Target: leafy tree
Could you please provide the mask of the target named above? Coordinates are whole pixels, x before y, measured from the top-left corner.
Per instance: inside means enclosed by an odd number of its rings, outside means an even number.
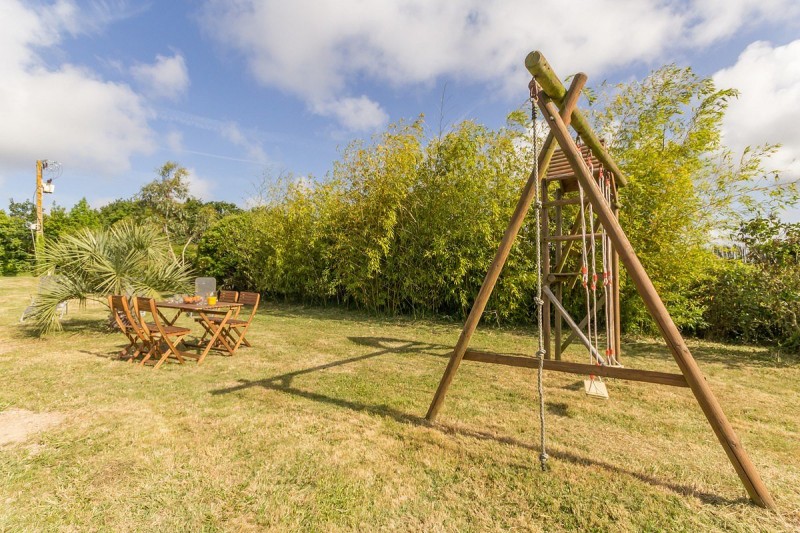
[[[59,302],[77,298],[82,304],[89,298],[106,304],[106,297],[111,294],[146,295],[154,296],[160,293],[183,292],[189,287],[191,273],[185,265],[174,260],[169,242],[156,226],[124,221],[108,229],[94,230],[85,228],[57,239],[46,241],[37,268],[37,275],[53,275],[51,283],[43,284],[34,301],[33,322],[40,335],[62,328],[56,316]]]
[[[9,216],[25,222],[36,222],[36,208],[34,203],[30,200],[26,200],[22,202],[16,202],[12,197],[9,202]]]
[[[345,150],[330,179],[321,182],[284,176],[262,193],[262,206],[249,212],[224,218],[210,228],[198,245],[198,264],[204,271],[236,287],[256,289],[274,295],[316,302],[334,300],[377,311],[466,314],[496,249],[528,170],[527,154],[521,149],[525,121],[514,115],[508,127],[495,132],[470,122],[459,124],[452,131],[423,145],[424,122],[394,125],[368,143],[353,143]],[[496,290],[497,307],[503,309],[503,318],[523,318],[530,309],[534,272],[529,238],[526,234],[505,271],[503,285]]]
[[[183,205],[183,224],[178,228],[180,231],[180,237],[184,243],[181,252],[181,260],[185,262],[187,250],[193,242],[197,241],[209,228],[213,223],[226,215],[240,212],[240,210],[236,205],[229,202],[223,202],[217,201],[205,203],[192,197],[188,197]]]
[[[91,207],[85,197],[83,197],[69,210],[69,218],[74,228],[84,228],[99,229],[102,225],[99,213],[98,211]]]
[[[8,215],[0,209],[0,275],[15,275],[29,269],[31,265],[32,241],[30,231],[26,226],[24,221]]]
[[[735,237],[744,251],[743,259],[719,259],[715,264],[713,277],[703,287],[703,301],[706,308],[704,333],[712,337],[728,340],[777,344],[787,349],[796,351],[800,349],[800,326],[797,321],[800,316],[800,224],[782,222],[775,216],[764,217],[759,216],[741,223]]]
[[[100,213],[89,205],[87,199],[83,198],[77,203],[67,212],[65,208],[54,204],[49,213],[44,216],[44,233],[49,238],[56,238],[67,233],[73,233],[84,228],[98,229],[102,226]]]
[[[132,217],[137,214],[141,214],[144,210],[144,207],[139,200],[131,199],[118,199],[103,206],[99,210],[99,215],[104,227],[108,227],[112,226],[121,220]]]
[[[202,205],[211,209],[216,214],[217,218],[221,218],[233,214],[241,213],[243,210],[233,203],[224,201],[209,201],[202,203]]]
[[[50,237],[56,238],[61,235],[69,232],[72,227],[67,210],[63,207],[54,203],[48,213],[44,214],[44,234]]]
[[[621,85],[595,117],[599,130],[609,133],[611,141],[609,147],[629,179],[629,186],[621,189],[623,225],[634,247],[678,325],[687,328],[701,327],[703,311],[700,297],[692,292],[697,280],[707,275],[713,260],[709,244],[710,230],[729,224],[739,205],[755,205],[761,191],[752,181],[763,174],[760,162],[774,148],[769,146],[746,150],[739,165],[734,165],[732,154],[721,144],[721,125],[729,100],[737,95],[733,89],[717,89],[711,79],[698,76],[691,69],[668,65],[653,72],[643,81]],[[630,282],[623,284],[623,320],[629,328],[650,330],[653,326]],[[773,189],[772,206],[784,205],[794,199],[794,189],[789,187]]]
[[[160,226],[170,242],[180,248],[181,260],[185,262],[188,250],[215,221],[226,215],[238,212],[239,208],[230,202],[203,202],[190,196],[188,190],[188,170],[174,162],[169,161],[157,170],[159,178],[142,187],[133,204],[118,204],[113,207],[112,216],[129,216],[130,212],[138,208],[145,210],[153,221]]]
[[[218,221],[209,228],[198,245],[198,265],[202,272],[217,279],[221,286],[233,288],[275,293],[276,279],[278,274],[276,246],[281,242],[281,237],[274,235],[276,214],[267,208],[229,215]]]
[[[175,162],[169,161],[157,170],[158,178],[142,187],[137,197],[151,214],[154,221],[160,226],[171,243],[174,236],[181,233],[185,223],[184,202],[188,196],[188,170]],[[174,252],[169,252],[175,257]]]
[[[800,262],[800,223],[789,223],[783,222],[774,214],[767,217],[758,216],[752,219],[741,223],[736,238],[745,246],[745,261],[758,264],[778,267],[796,265]]]
[[[29,200],[17,203],[12,197],[9,202],[9,209],[8,214],[1,211],[0,222],[0,272],[4,275],[13,275],[31,269],[35,258],[33,233],[29,225],[35,222],[35,205]]]

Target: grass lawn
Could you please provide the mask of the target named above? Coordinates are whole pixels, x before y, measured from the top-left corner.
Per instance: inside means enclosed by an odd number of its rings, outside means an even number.
[[[436,425],[428,426],[423,418],[461,327],[458,323],[373,318],[356,312],[265,303],[249,335],[254,347],[240,350],[234,358],[211,354],[202,366],[167,364],[157,372],[114,359],[124,336],[103,331],[105,309],[97,304],[70,309],[64,332],[39,341],[16,324],[36,285],[33,277],[0,278],[0,419],[29,435],[0,445],[0,531],[60,530],[157,531],[195,530],[273,531],[490,531],[495,530],[548,531],[794,531],[800,526],[800,361],[765,349],[690,341],[690,347],[778,505],[779,515],[748,504],[746,493],[689,390],[607,379],[610,401],[586,398],[579,375],[545,374],[549,472],[538,467],[539,433],[534,371],[464,361]],[[661,342],[627,339],[623,363],[630,367],[678,372]],[[524,332],[483,328],[476,336],[473,347],[509,352],[534,353],[536,340]],[[587,356],[575,348],[570,359],[584,361]]]

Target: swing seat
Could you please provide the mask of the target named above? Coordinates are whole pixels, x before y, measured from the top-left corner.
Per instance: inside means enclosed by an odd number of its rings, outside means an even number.
[[[584,385],[585,391],[588,396],[600,398],[605,399],[609,399],[609,396],[607,388],[604,382],[603,382],[598,379],[588,379],[584,381]]]

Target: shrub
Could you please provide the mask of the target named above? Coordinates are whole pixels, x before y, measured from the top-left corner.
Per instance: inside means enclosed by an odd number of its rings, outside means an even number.
[[[749,264],[736,260],[720,260],[715,267],[712,282],[704,289],[706,310],[704,317],[706,324],[705,332],[711,337],[750,343],[767,343],[779,345],[787,349],[797,351],[800,347],[800,330],[797,325],[800,312],[800,265],[787,265],[772,267],[762,264]]]

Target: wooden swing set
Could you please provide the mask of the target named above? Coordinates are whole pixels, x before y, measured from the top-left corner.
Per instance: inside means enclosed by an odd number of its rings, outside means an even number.
[[[547,457],[544,447],[544,416],[541,378],[543,369],[591,376],[587,383],[588,394],[598,376],[690,388],[750,497],[759,506],[775,510],[775,503],[715,397],[618,221],[617,188],[626,185],[625,177],[576,105],[587,78],[583,73],[575,75],[567,91],[542,54],[536,50],[526,57],[525,64],[533,78],[530,85],[534,126],[538,107],[550,129],[540,151],[534,150],[534,168],[525,186],[456,344],[426,416],[429,421],[434,422],[462,360],[539,369],[540,415],[542,419],[542,466]],[[536,212],[538,286],[536,302],[539,309],[539,349],[535,357],[509,355],[468,349],[470,340],[477,327],[513,244],[532,204]],[[620,365],[619,265],[621,260],[651,316],[655,321],[680,370],[674,373],[625,368]],[[586,301],[586,317],[577,324],[564,307],[563,298],[568,284],[581,281]],[[575,339],[579,339],[591,355],[587,364],[561,360],[561,353]],[[600,241],[603,255],[601,299],[597,299],[598,276],[593,266],[590,273],[588,256],[594,259],[596,241]],[[582,243],[581,272],[565,272],[569,256],[577,251],[575,242]],[[601,307],[605,310],[605,351],[599,349],[596,314]],[[579,214],[569,230],[564,232],[563,216],[566,206],[577,206]],[[582,144],[578,145],[567,130],[573,128]],[[563,322],[571,329],[570,335],[563,340]],[[552,199],[549,192],[552,183],[558,186]],[[587,241],[592,249],[587,253]]]

